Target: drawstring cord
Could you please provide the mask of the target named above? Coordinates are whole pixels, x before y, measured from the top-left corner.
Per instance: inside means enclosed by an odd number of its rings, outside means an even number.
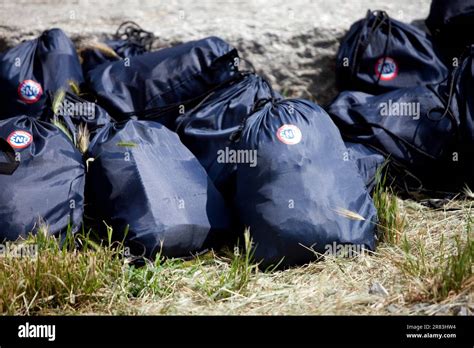
[[[449,79],[448,86],[449,86],[448,90],[446,106],[440,119],[441,119],[448,115],[449,111],[450,111],[453,98],[455,91],[456,85],[458,84],[461,74],[460,74],[463,63],[455,67],[451,72]],[[466,53],[462,53],[464,54],[459,57],[459,61],[463,62],[466,57],[467,57]],[[430,115],[433,110],[432,108],[428,113],[427,117],[432,120],[433,120]],[[434,90],[432,85],[429,85],[430,90],[431,90],[437,94]]]
[[[386,17],[388,28],[387,38],[385,44],[383,55],[383,60],[381,65],[380,66],[381,71],[378,72],[377,83],[378,86],[380,82],[380,81],[386,61],[390,43],[391,42],[392,28],[392,23],[390,17],[384,12],[383,12],[385,16],[384,21]]]
[[[132,44],[139,46],[145,50],[150,51],[152,47],[152,45],[156,38],[152,32],[142,29],[136,22],[132,21],[126,21],[121,24],[118,28],[115,34],[115,39],[122,39],[127,41]]]
[[[367,15],[363,22],[362,26],[367,26],[373,15],[374,17],[373,22],[369,30],[366,39],[362,43],[362,30],[359,34],[354,52],[353,58],[351,62],[351,67],[350,71],[351,75],[351,79],[353,79],[358,71],[357,61],[358,62],[359,55],[363,54],[372,40],[372,38],[377,31],[385,24],[387,24],[388,31],[383,54],[383,61],[381,66],[382,70],[385,64],[392,35],[392,23],[391,19],[385,11],[373,11],[368,10]],[[382,73],[382,71],[378,74],[377,84],[379,84]],[[362,45],[365,46],[360,53]]]

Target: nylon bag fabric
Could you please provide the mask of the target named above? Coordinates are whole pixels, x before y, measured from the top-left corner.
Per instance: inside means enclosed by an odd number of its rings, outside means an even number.
[[[354,162],[343,158],[347,150],[337,128],[323,109],[309,101],[293,99],[267,103],[248,118],[236,147],[240,151],[255,151],[257,158],[257,166],[242,163],[238,164],[236,175],[236,192],[234,204],[242,225],[249,227],[255,246],[255,257],[263,266],[276,265],[283,267],[306,263],[318,257],[313,251],[324,254],[336,245],[348,245],[373,250],[375,245],[376,210]]]
[[[446,83],[445,90],[449,91],[447,101],[447,103],[450,109],[458,110],[459,119],[458,134],[459,132],[458,148],[460,159],[460,163],[463,173],[463,180],[470,188],[474,187],[474,101],[474,95],[472,91],[474,91],[474,44],[466,50],[461,58],[461,64],[454,69]]]
[[[362,178],[369,192],[373,190],[376,184],[376,175],[378,170],[382,167],[385,160],[384,156],[372,148],[363,144],[357,143],[345,142],[348,152],[348,158],[356,163],[357,167]]]
[[[85,74],[104,63],[110,63],[137,56],[149,52],[144,47],[126,40],[118,39],[106,40],[104,43],[97,43],[81,50],[80,54],[82,67]]]
[[[232,137],[243,125],[246,119],[253,111],[259,101],[273,98],[275,94],[268,83],[258,75],[251,73],[245,74],[216,90],[198,105],[176,118],[176,130],[182,141],[194,154],[208,173],[211,179],[221,192],[228,191],[225,195],[232,195],[233,186],[232,181],[235,172],[236,164],[228,155],[232,155]]]
[[[157,109],[168,107],[203,96],[217,86],[231,79],[237,72],[237,51],[226,42],[216,37],[210,37],[204,39],[190,42],[133,57],[129,61],[129,66],[124,66],[124,62],[120,61],[100,65],[87,74],[87,80],[90,88],[97,96],[100,104],[116,119],[126,119],[132,114],[144,118],[148,113],[155,114]]]
[[[117,53],[119,57],[124,58],[137,56],[149,52],[146,48],[136,43],[125,40],[117,39],[112,40],[106,40],[105,43],[110,47]]]
[[[447,96],[449,88],[446,84],[431,86],[420,86],[395,90],[381,95],[375,96],[360,92],[343,91],[327,109],[329,113],[343,135],[348,141],[365,144],[375,149],[386,157],[393,164],[405,174],[398,174],[402,186],[411,187],[408,191],[441,190],[452,190],[459,186],[462,179],[459,175],[460,163],[459,153],[460,135],[460,125],[459,112],[456,100],[452,99]]]
[[[81,97],[81,96],[68,92],[66,92],[54,101],[51,101],[51,106],[47,111],[43,118],[51,120],[56,116],[57,117],[66,124],[67,128],[72,132],[74,137],[76,136],[80,125],[85,125],[88,131],[93,135],[101,128],[113,121],[107,112],[97,104]]]
[[[77,231],[81,224],[83,215],[85,171],[81,155],[64,133],[52,125],[28,116],[16,116],[0,122],[0,240],[14,241],[20,237],[25,237],[31,232],[35,234],[42,223],[48,226],[49,233],[53,235],[59,235],[66,232],[69,227],[73,233]]]
[[[372,94],[379,94],[399,88],[438,83],[447,77],[448,70],[442,61],[437,50],[433,44],[430,35],[415,27],[390,18],[385,11],[368,11],[365,19],[360,20],[353,24],[341,42],[336,61],[336,79],[338,87],[341,91],[346,90],[354,90],[366,92]]]
[[[39,117],[44,111],[48,95],[55,94],[60,90],[71,91],[71,83],[78,86],[84,82],[81,66],[74,45],[61,29],[52,29],[44,32],[36,39],[23,42],[0,55],[0,105],[2,105],[2,118],[20,115],[34,116]]]
[[[136,56],[150,51],[154,38],[153,33],[142,29],[139,25],[134,22],[127,21],[120,25],[112,39],[108,39],[101,43],[92,43],[83,47],[80,51],[81,62],[84,73],[86,73],[98,66],[98,65]]]
[[[95,43],[81,49],[79,53],[82,67],[84,75],[86,75],[92,70],[104,63],[110,63],[118,61],[124,58],[128,58],[135,55],[133,54],[129,56],[127,55],[123,57],[118,54],[114,48],[127,45],[126,41],[122,42],[116,40],[113,40],[102,43]]]
[[[139,257],[154,258],[158,252],[164,257],[185,257],[211,246],[229,227],[227,208],[222,198],[195,157],[180,141],[177,135],[159,123],[150,121],[130,120],[104,127],[97,135],[90,145],[90,156],[95,159],[89,166],[87,190],[91,209],[99,222],[103,221],[114,228],[114,239],[124,239],[134,255]]]
[[[459,57],[464,51],[466,47],[474,43],[472,36],[474,29],[474,0],[432,0],[429,15],[425,22],[433,37],[438,44],[445,57],[450,60],[455,57]]]

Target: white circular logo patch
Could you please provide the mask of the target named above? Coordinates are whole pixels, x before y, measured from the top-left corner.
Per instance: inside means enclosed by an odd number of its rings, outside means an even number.
[[[377,60],[375,67],[375,72],[377,77],[381,76],[380,77],[381,80],[388,81],[394,79],[398,74],[398,66],[394,59],[389,57],[381,57],[381,58]]]
[[[297,126],[285,124],[285,125],[281,126],[277,131],[277,138],[283,143],[289,145],[293,145],[297,144],[301,141],[302,137],[302,134],[300,130]]]
[[[15,131],[14,131],[8,136],[7,141],[13,148],[17,149],[21,149],[25,148],[31,144],[33,140],[33,137],[29,132],[25,131],[17,130]]]
[[[38,82],[31,80],[23,80],[25,81],[21,82],[18,88],[18,94],[22,101],[26,103],[30,104],[34,103],[38,101],[42,95],[43,91],[41,86]]]

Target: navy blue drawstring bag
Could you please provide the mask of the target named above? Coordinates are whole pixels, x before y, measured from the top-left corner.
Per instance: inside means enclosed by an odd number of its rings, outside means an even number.
[[[258,75],[246,73],[211,93],[197,106],[177,117],[174,130],[178,133],[182,141],[194,154],[206,170],[218,189],[222,192],[227,191],[232,191],[234,185],[229,182],[234,175],[236,163],[228,162],[225,157],[232,144],[232,136],[243,124],[245,120],[253,111],[257,103],[261,100],[269,100],[274,94],[269,84]]]
[[[466,47],[474,43],[472,33],[474,30],[474,0],[432,0],[429,15],[425,22],[435,41],[438,43],[440,50],[448,60],[461,55]]]
[[[365,144],[375,149],[389,159],[390,163],[396,166],[403,174],[397,175],[400,182],[410,191],[450,190],[459,186],[461,178],[458,176],[460,160],[459,155],[460,128],[459,113],[456,100],[449,97],[449,86],[445,84],[433,86],[420,86],[395,90],[378,96],[374,96],[361,92],[342,92],[327,109],[327,110],[347,141]]]
[[[125,66],[123,61],[118,61],[106,64],[102,64],[88,73],[87,78],[90,89],[97,95],[99,103],[116,119],[127,119],[131,114],[145,119],[148,114],[156,114],[157,110],[166,107],[175,106],[183,102],[202,97],[215,87],[228,81],[237,74],[237,51],[226,42],[216,37],[210,37],[205,39],[190,42],[133,57],[129,61],[129,66]]]
[[[102,43],[93,43],[89,44],[85,47],[81,47],[78,52],[80,59],[81,64],[84,75],[86,75],[92,70],[102,64],[118,61],[124,58],[128,58],[134,56],[134,55],[122,57],[115,51],[114,46],[126,46],[127,42],[119,40],[115,40],[111,42],[109,41]]]
[[[48,101],[49,105],[46,112],[42,116],[42,118],[49,121],[56,117],[65,124],[75,137],[81,124],[87,126],[87,130],[93,135],[101,128],[113,121],[106,111],[97,104],[81,97],[81,96],[69,92],[65,92],[59,96],[53,97]]]
[[[308,101],[294,99],[267,103],[247,119],[246,124],[235,146],[235,150],[253,153],[257,159],[255,166],[245,163],[238,163],[236,175],[236,192],[234,204],[242,225],[248,226],[255,245],[255,258],[265,266],[274,265],[287,266],[306,263],[316,258],[318,253],[334,252],[334,245],[358,246],[359,253],[363,249],[375,249],[376,210],[354,162],[344,158],[347,150],[337,128],[323,109]]]
[[[74,45],[61,29],[52,29],[43,32],[37,39],[26,41],[0,55],[0,102],[2,114],[2,118],[24,114],[31,116],[40,116],[44,110],[48,94],[54,94],[59,90],[71,91],[71,83],[77,86],[84,82],[79,60]]]
[[[212,245],[229,227],[228,212],[222,198],[195,157],[180,141],[176,134],[157,122],[130,120],[129,121],[107,126],[101,129],[90,145],[90,156],[94,159],[89,166],[87,191],[91,215],[113,227],[114,237],[118,240],[124,239],[134,255],[152,258],[159,252],[164,257],[185,257]]]
[[[474,45],[465,50],[461,58],[461,63],[452,71],[448,80],[443,86],[448,96],[447,103],[452,110],[456,110],[459,118],[458,133],[458,149],[463,175],[463,180],[470,188],[474,188],[474,99],[472,91],[474,91]]]
[[[361,91],[373,94],[380,94],[398,88],[429,84],[440,82],[448,76],[448,70],[440,58],[436,49],[433,45],[430,35],[411,25],[390,18],[385,11],[369,11],[365,19],[360,20],[353,24],[341,43],[337,54],[336,69],[336,80],[339,90],[352,90]]]
[[[345,142],[348,152],[348,158],[356,163],[357,167],[362,178],[366,186],[368,191],[371,192],[374,188],[377,183],[376,178],[377,171],[383,166],[385,160],[384,156],[374,149],[364,144],[348,142]]]
[[[155,38],[153,33],[142,29],[139,25],[134,22],[128,21],[120,25],[112,39],[105,40],[104,43],[93,43],[80,49],[80,54],[81,62],[84,74],[101,64],[116,61],[121,59],[133,57],[147,52],[151,50],[151,46]]]
[[[82,222],[84,198],[85,171],[81,154],[62,131],[50,124],[27,116],[18,116],[0,121],[0,241],[13,241],[21,237],[26,237],[30,232],[35,233],[42,223],[48,226],[48,232],[53,235],[58,235],[66,232],[69,227],[73,233],[77,231]]]

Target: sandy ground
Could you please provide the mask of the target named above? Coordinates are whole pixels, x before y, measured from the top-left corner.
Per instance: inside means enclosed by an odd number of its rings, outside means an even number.
[[[13,45],[24,39],[31,38],[47,28],[60,27],[76,40],[113,34],[120,23],[126,20],[134,20],[144,28],[153,31],[160,39],[157,45],[167,44],[201,38],[211,35],[220,36],[239,48],[242,56],[252,61],[259,72],[267,76],[276,88],[288,95],[312,98],[321,103],[327,103],[335,96],[334,83],[334,57],[341,37],[353,22],[365,16],[367,9],[384,9],[394,18],[408,22],[422,21],[429,12],[430,0],[354,0],[295,0],[291,1],[275,0],[215,0],[195,1],[185,0],[163,1],[106,1],[87,0],[65,1],[54,0],[32,1],[11,1],[1,0],[0,5],[0,49]]]

